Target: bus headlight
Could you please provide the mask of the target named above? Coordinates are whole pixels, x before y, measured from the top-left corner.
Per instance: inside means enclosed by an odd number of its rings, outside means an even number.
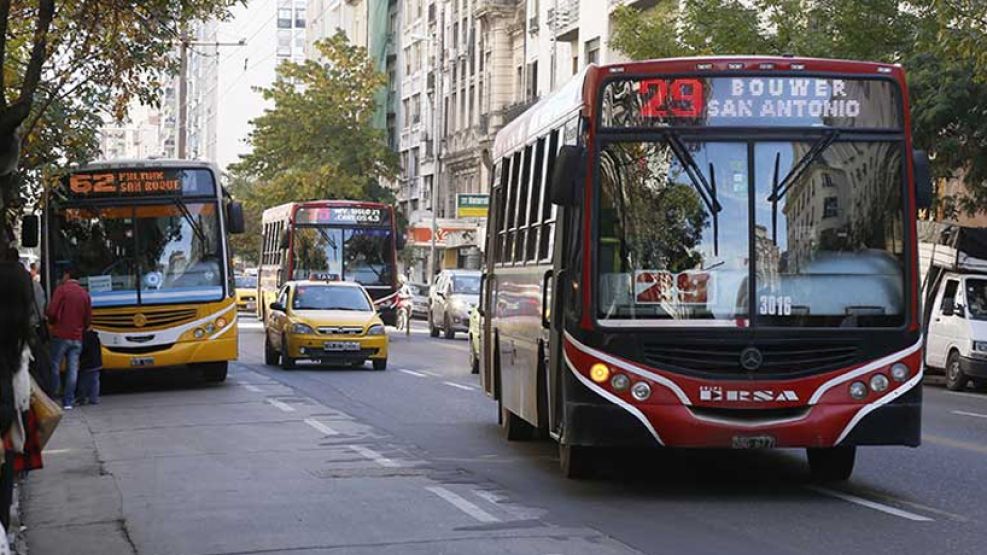
[[[220,329],[224,328],[227,324],[227,323],[226,319],[221,317],[221,318],[217,319],[216,322],[216,328]]]
[[[207,323],[204,327],[206,333],[208,334],[212,334],[215,330],[216,328],[214,324],[210,322],[211,323]]]
[[[895,381],[904,382],[907,378],[909,374],[909,369],[907,365],[901,362],[893,364],[890,370],[891,376]]]
[[[629,388],[630,384],[630,379],[627,375],[623,374],[615,374],[611,379],[610,386],[616,391],[621,392],[625,391]]]
[[[882,374],[876,374],[870,378],[870,386],[871,390],[879,393],[885,391],[889,385],[889,381],[887,377]]]
[[[849,387],[849,393],[851,397],[856,400],[860,400],[866,398],[868,391],[867,386],[864,382],[856,381],[851,383]]]
[[[643,382],[637,382],[632,386],[631,391],[632,396],[635,400],[640,401],[644,401],[648,399],[651,394],[651,388],[647,383]]]
[[[605,383],[609,377],[610,373],[608,366],[602,363],[595,363],[590,369],[590,376],[593,381],[597,383]]]
[[[199,339],[203,338],[205,336],[206,332],[201,328],[196,328],[193,332],[193,334],[194,338]]]
[[[306,324],[302,323],[295,323],[290,327],[290,331],[292,334],[305,335],[310,335],[315,333],[312,327]]]
[[[376,324],[371,326],[367,331],[367,335],[372,336],[378,336],[385,335],[386,331],[384,326],[380,324]]]

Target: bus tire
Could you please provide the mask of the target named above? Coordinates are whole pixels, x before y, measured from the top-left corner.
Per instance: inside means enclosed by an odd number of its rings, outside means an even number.
[[[222,361],[224,362],[219,362],[204,364],[202,368],[203,379],[207,382],[212,383],[221,383],[226,380],[228,373],[228,362]]]
[[[534,432],[534,427],[532,426],[522,418],[515,414],[505,407],[500,402],[501,414],[501,429],[504,436],[508,441],[524,441],[532,439]]]
[[[560,467],[564,476],[569,479],[579,480],[593,477],[595,470],[595,451],[590,447],[566,444],[559,442],[559,453]]]
[[[856,446],[842,446],[827,448],[807,448],[807,456],[811,474],[813,479],[818,482],[834,482],[845,481],[849,479],[854,469]]]
[[[280,356],[281,368],[284,370],[294,370],[296,367],[296,360],[289,356],[286,350],[287,340],[283,336],[281,346],[282,344]]]
[[[456,332],[452,326],[450,319],[448,314],[445,314],[443,320],[443,330],[445,339],[455,339]]]
[[[960,391],[965,390],[969,379],[960,367],[959,355],[957,351],[953,350],[948,356],[945,372],[946,374],[946,388],[951,391]]]
[[[269,337],[265,333],[264,356],[265,365],[272,366],[276,366],[279,361],[279,355],[277,351],[271,346]]]
[[[382,371],[386,370],[387,366],[387,359],[374,359],[372,361],[373,369],[377,371]]]

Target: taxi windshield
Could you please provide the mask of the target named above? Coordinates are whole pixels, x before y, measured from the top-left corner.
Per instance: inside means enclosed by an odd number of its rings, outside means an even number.
[[[372,312],[373,308],[362,289],[356,287],[324,285],[299,285],[296,289],[292,304],[293,310],[338,310]]]

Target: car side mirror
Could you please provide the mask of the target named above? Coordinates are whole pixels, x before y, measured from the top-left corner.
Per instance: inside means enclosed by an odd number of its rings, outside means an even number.
[[[919,209],[926,209],[931,207],[933,194],[932,185],[929,156],[924,150],[913,150],[913,157],[916,207]]]
[[[965,317],[965,310],[964,305],[957,303],[954,306],[954,311],[955,315],[961,317],[961,318]]]
[[[269,308],[273,311],[285,312],[285,306],[278,302],[274,302],[270,303]]]
[[[559,151],[556,158],[551,178],[551,198],[553,203],[560,206],[572,206],[578,204],[578,179],[585,152],[584,148],[577,145],[563,145]]]
[[[227,206],[227,226],[229,234],[241,234],[245,232],[245,223],[244,212],[242,203],[236,201],[232,201]]]
[[[948,299],[943,302],[941,311],[944,316],[954,316],[954,309],[955,305],[952,299]]]
[[[22,220],[21,227],[21,245],[26,248],[36,248],[39,244],[40,218],[36,215],[25,215]]]

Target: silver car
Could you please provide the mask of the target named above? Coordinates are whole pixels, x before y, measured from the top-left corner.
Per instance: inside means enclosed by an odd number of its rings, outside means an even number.
[[[445,270],[440,273],[429,295],[429,329],[431,337],[438,337],[441,329],[446,339],[454,339],[456,332],[468,332],[470,311],[479,303],[480,272],[476,270]]]

